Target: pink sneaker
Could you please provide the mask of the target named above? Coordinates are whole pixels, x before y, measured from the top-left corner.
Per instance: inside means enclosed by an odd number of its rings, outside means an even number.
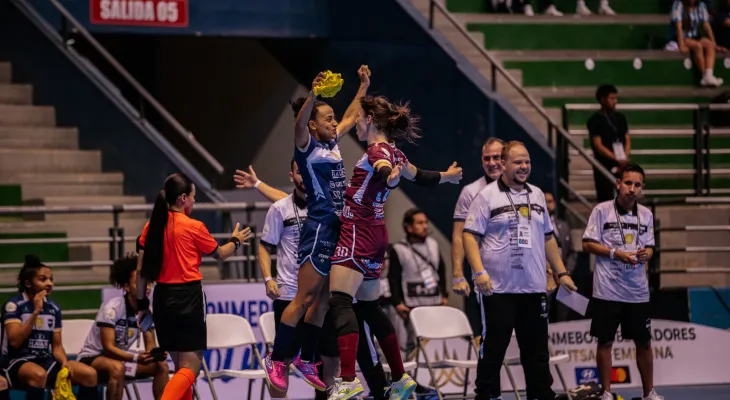
[[[286,364],[283,362],[271,360],[271,352],[263,359],[263,366],[268,384],[281,391],[286,392],[287,390],[287,376],[288,372]]]
[[[301,360],[299,356],[298,356],[292,361],[291,368],[295,374],[305,381],[305,382],[319,391],[323,391],[326,390],[326,386],[323,382],[318,375],[317,365],[322,363],[306,363]]]

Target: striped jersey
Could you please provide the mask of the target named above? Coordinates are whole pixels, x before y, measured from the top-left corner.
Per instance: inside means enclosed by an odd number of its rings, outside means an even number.
[[[650,248],[655,246],[653,222],[653,215],[648,208],[636,203],[634,209],[630,211],[622,208],[615,199],[597,204],[592,211],[582,240],[598,243],[610,249],[615,249],[625,251],[635,251],[641,248]],[[604,300],[637,303],[649,302],[650,298],[647,275],[644,264],[625,264],[617,259],[612,260],[608,257],[596,256],[593,289],[593,297]]]
[[[308,144],[303,148],[295,147],[295,160],[300,169],[307,196],[308,217],[321,223],[336,223],[344,205],[344,193],[346,185],[346,175],[340,151],[336,140],[321,144],[310,135]]]
[[[398,164],[407,162],[406,156],[392,143],[379,142],[368,145],[367,151],[358,161],[355,166],[352,178],[347,186],[345,194],[345,205],[341,218],[342,222],[353,223],[359,225],[384,225],[384,205],[390,190],[382,179],[373,179],[376,168],[383,166],[393,167]]]
[[[706,22],[710,21],[709,13],[706,4],[700,0],[693,9],[688,10],[685,16],[685,9],[682,0],[675,0],[672,6],[671,15],[670,34],[671,40],[677,40],[678,34],[676,30],[676,22],[682,22],[682,28],[686,38],[699,38],[700,27]]]

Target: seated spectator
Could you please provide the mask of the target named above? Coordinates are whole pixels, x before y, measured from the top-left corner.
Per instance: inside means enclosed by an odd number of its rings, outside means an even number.
[[[730,0],[725,0],[724,4],[721,4],[718,9],[718,12],[715,16],[713,22],[713,29],[717,44],[718,44],[718,50],[722,52],[728,52],[727,48],[730,48]]]
[[[97,387],[97,372],[88,366],[76,361],[69,361],[62,344],[62,313],[60,307],[49,297],[53,288],[53,276],[50,268],[42,264],[36,255],[27,255],[26,260],[18,276],[18,294],[12,297],[4,304],[2,313],[3,331],[3,354],[0,360],[0,367],[9,384],[10,388],[27,390],[28,398],[42,399],[46,388],[54,389],[59,371],[64,368],[68,368],[72,383],[87,387]]]
[[[153,394],[155,399],[159,400],[169,379],[167,361],[155,362],[150,352],[156,345],[154,326],[142,333],[137,321],[137,256],[117,259],[111,267],[110,276],[110,283],[125,292],[123,296],[112,298],[102,304],[96,317],[96,324],[87,335],[83,348],[78,356],[79,361],[94,368],[102,381],[107,381],[107,400],[122,400],[126,377],[135,378],[146,378],[153,377]],[[143,335],[145,352],[140,354],[128,352],[130,348],[139,340]],[[147,289],[149,295],[149,285]]]
[[[537,6],[544,9],[545,15],[562,16],[562,12],[558,10],[554,4],[554,0],[491,0],[493,9],[498,12],[517,13],[523,13],[528,16],[534,16],[533,3],[538,3]],[[616,14],[610,6],[608,0],[600,0],[598,14],[612,16]],[[576,14],[585,16],[593,14],[587,6],[584,0],[576,0]]]
[[[697,0],[675,0],[672,7],[670,30],[670,41],[667,46],[667,50],[693,54],[696,67],[703,73],[700,86],[719,87],[724,83],[722,79],[714,76],[715,55],[718,49],[711,26],[707,7],[704,2]]]

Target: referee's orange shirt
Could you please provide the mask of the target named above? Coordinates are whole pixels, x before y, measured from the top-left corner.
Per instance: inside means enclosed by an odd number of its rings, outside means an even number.
[[[191,218],[180,212],[169,212],[167,225],[165,231],[163,250],[163,262],[159,278],[156,282],[166,284],[176,284],[202,280],[202,275],[199,268],[203,254],[208,255],[213,253],[219,246],[202,222]],[[144,248],[149,225],[148,221],[144,227],[139,240],[140,246]]]

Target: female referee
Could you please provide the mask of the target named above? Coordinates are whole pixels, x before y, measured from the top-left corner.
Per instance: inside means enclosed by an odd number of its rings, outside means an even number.
[[[205,297],[201,283],[202,275],[199,269],[202,255],[208,255],[222,261],[233,255],[242,243],[253,236],[249,228],[242,230],[237,223],[230,240],[222,246],[218,245],[203,223],[189,217],[195,202],[195,185],[183,174],[172,174],[165,180],[164,187],[157,196],[150,220],[145,226],[138,241],[140,247],[138,263],[137,299],[138,313],[137,321],[141,322],[148,316],[150,302],[146,295],[147,282],[157,281],[153,296],[154,322],[161,349],[169,352],[177,371],[165,387],[161,400],[180,400],[192,398],[192,386],[199,372],[207,340],[205,316]]]

